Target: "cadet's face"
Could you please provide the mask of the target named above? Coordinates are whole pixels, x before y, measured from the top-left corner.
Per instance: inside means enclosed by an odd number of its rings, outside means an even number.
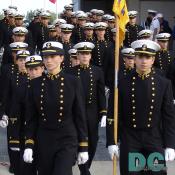
[[[62,62],[64,57],[59,55],[48,55],[50,56],[45,56],[43,57],[43,61],[45,66],[48,71],[48,72],[52,72],[60,66]]]
[[[13,35],[14,42],[24,42],[25,38],[25,36],[23,35]]]
[[[24,58],[20,58],[16,60],[16,64],[18,65],[18,69],[21,71],[25,71],[26,70],[25,65],[25,59]]]
[[[76,23],[76,18],[71,18],[72,23]]]
[[[69,41],[72,34],[71,32],[69,33],[61,32],[61,34],[63,41]]]
[[[126,57],[125,56],[124,60],[126,67],[130,67],[133,68],[134,66],[134,57],[133,59],[129,59]]]
[[[129,23],[132,25],[136,24],[136,22],[137,18],[135,17],[133,18],[129,18]]]
[[[57,34],[60,34],[61,32],[61,30],[59,26],[56,26],[55,28],[57,32]]]
[[[90,63],[91,55],[91,53],[89,52],[79,52],[77,56],[78,57],[76,58],[80,60],[80,64],[87,65]]]
[[[137,69],[142,72],[144,72],[142,73],[146,72],[151,69],[155,59],[155,57],[153,56],[142,54],[137,55],[135,57],[135,61],[136,69]]]
[[[96,33],[98,37],[104,37],[105,33],[105,30],[96,30]]]
[[[111,29],[115,28],[115,23],[114,22],[110,22],[109,20],[108,24]]]
[[[66,10],[66,15],[70,16],[72,12],[72,10]]]
[[[84,20],[78,20],[78,24],[81,26],[83,26],[86,22],[86,20],[82,19]]]
[[[163,41],[158,41],[159,46],[160,44],[161,49],[168,49],[168,46],[169,42],[167,41],[161,42]]]
[[[90,30],[87,29],[85,30],[84,31],[85,35],[90,37],[91,36],[93,35],[93,30],[89,29]]]
[[[42,18],[41,21],[43,25],[47,26],[49,22],[49,19],[45,18]]]
[[[102,16],[97,16],[96,19],[99,23],[102,19]]]
[[[57,33],[56,31],[52,32],[54,31],[50,32],[49,33],[50,37],[54,37],[58,34]]]
[[[15,23],[15,18],[14,17],[10,17],[8,18],[9,20],[10,25],[14,25]]]
[[[31,68],[27,68],[27,72],[29,75],[30,79],[33,79],[41,76],[44,70],[44,66],[36,66],[38,67]]]
[[[80,64],[80,60],[79,59],[71,58],[70,61],[71,59],[72,67],[76,66]]]
[[[13,62],[16,63],[16,52],[12,51]]]
[[[23,19],[17,19],[15,20],[15,24],[18,28],[18,26],[22,26],[23,24]]]

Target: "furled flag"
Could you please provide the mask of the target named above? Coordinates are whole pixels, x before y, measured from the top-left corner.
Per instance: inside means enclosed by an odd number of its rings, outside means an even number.
[[[55,4],[57,0],[48,0],[51,2]]]
[[[129,20],[128,12],[126,2],[125,0],[114,0],[113,8],[113,12],[118,16],[119,28],[119,44],[121,47],[121,43],[122,44],[125,37],[125,27]]]

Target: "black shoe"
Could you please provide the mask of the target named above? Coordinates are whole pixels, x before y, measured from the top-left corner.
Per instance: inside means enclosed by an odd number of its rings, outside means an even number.
[[[9,168],[9,172],[12,174],[14,174],[14,171],[11,165]]]

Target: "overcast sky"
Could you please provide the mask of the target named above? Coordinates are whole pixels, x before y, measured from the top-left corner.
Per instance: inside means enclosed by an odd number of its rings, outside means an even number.
[[[0,9],[1,13],[3,8],[7,8],[8,6],[12,4],[13,5],[17,6],[19,10],[23,12],[24,13],[25,13],[30,10],[34,10],[38,8],[45,8],[46,10],[50,10],[54,12],[56,12],[56,5],[52,3],[48,0],[0,0],[1,2]],[[70,4],[73,1],[71,0],[57,0],[57,11],[60,12],[63,10],[64,5]]]

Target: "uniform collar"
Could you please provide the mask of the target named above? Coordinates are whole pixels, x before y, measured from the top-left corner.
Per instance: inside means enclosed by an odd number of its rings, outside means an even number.
[[[149,77],[151,73],[151,69],[144,73],[141,73],[137,68],[136,70],[137,75],[138,73],[138,77],[139,77],[143,80]]]
[[[80,68],[84,69],[88,69],[90,65],[89,64],[87,65],[80,64]]]
[[[47,72],[46,75],[48,79],[54,80],[59,78],[62,71],[62,70],[61,68],[57,74],[54,74]]]

